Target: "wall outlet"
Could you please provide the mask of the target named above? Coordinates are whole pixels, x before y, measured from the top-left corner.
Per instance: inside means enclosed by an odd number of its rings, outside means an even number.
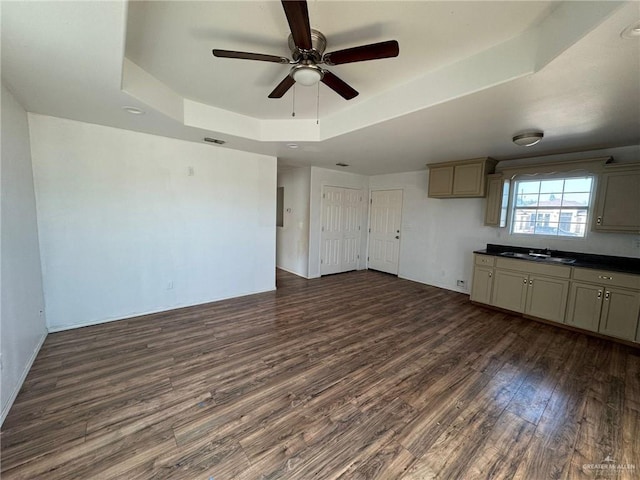
[[[172,290],[174,287],[174,282],[172,281],[168,281],[167,286],[167,290]]]
[[[460,287],[465,287],[466,285],[465,281],[463,280],[457,280],[457,286]]]
[[[193,176],[195,175],[195,171],[193,166],[189,166],[188,169],[188,176]]]
[[[639,249],[640,249],[640,237],[636,237],[633,241],[633,247]]]

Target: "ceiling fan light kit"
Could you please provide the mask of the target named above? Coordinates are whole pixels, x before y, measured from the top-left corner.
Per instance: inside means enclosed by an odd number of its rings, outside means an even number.
[[[541,141],[544,136],[543,132],[537,131],[527,132],[516,135],[512,138],[513,143],[519,146],[529,147],[535,145]]]
[[[221,58],[228,58],[263,61],[275,63],[293,65],[289,73],[275,88],[269,95],[269,98],[281,98],[296,82],[307,87],[322,82],[348,101],[358,95],[357,91],[330,71],[323,69],[319,65],[323,64],[331,66],[356,62],[395,57],[399,55],[399,46],[397,41],[393,40],[344,49],[339,51],[324,53],[327,43],[326,37],[320,32],[310,28],[307,4],[306,0],[282,0],[282,4],[291,32],[288,38],[288,45],[291,52],[292,61],[285,57],[263,54],[225,50],[213,49],[213,56]]]
[[[305,86],[313,86],[323,79],[324,73],[321,68],[314,64],[299,64],[291,68],[290,75],[294,78],[295,82]]]

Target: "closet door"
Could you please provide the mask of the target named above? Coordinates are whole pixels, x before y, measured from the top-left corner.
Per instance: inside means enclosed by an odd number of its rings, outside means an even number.
[[[325,186],[323,189],[322,200],[321,262],[320,269],[321,275],[333,274],[357,269],[361,234],[361,220],[362,190]]]
[[[342,248],[341,271],[347,271],[356,270],[358,265],[361,239],[361,220],[362,190],[344,189],[342,211],[342,232],[343,230]]]

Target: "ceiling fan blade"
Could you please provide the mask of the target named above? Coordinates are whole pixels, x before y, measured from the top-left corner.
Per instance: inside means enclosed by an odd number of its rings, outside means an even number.
[[[272,62],[276,63],[287,64],[291,62],[285,57],[254,53],[233,51],[216,49],[213,49],[213,55],[216,57],[237,59],[254,60]]]
[[[399,56],[399,43],[395,40],[391,40],[383,42],[355,47],[328,53],[324,55],[323,60],[326,65],[338,65],[348,63],[379,59]]]
[[[324,75],[321,81],[326,85],[344,98],[344,99],[349,100],[357,96],[359,93],[345,82],[339,78],[335,75],[328,71],[324,71]]]
[[[308,50],[312,49],[311,32],[307,4],[305,0],[282,0],[283,7],[291,32],[295,44],[299,49]]]
[[[289,75],[287,75],[275,88],[268,96],[270,98],[280,98],[295,84],[295,80]]]

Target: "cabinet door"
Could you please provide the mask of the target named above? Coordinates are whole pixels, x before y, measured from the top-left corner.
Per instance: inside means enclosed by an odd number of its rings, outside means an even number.
[[[529,278],[525,313],[529,315],[548,320],[559,322],[564,322],[569,284],[568,280],[534,275],[530,275]]]
[[[603,303],[602,315],[600,323],[600,332],[609,335],[628,340],[634,341],[636,337],[636,332],[638,324],[638,317],[640,310],[640,292],[618,288],[607,287],[605,291]]]
[[[484,184],[485,180],[484,175],[484,163],[473,163],[475,164],[461,165],[456,165],[454,169],[453,194],[455,196],[484,196]]]
[[[470,298],[473,301],[487,304],[491,304],[491,298],[493,279],[493,269],[481,267],[474,267],[472,288]]]
[[[595,285],[573,282],[570,291],[566,319],[566,324],[592,331],[597,332],[599,328],[599,324],[604,293],[604,287]]]
[[[522,313],[524,311],[527,287],[528,279],[528,275],[516,272],[496,269],[494,273],[494,277],[492,297],[492,305],[509,310]]]
[[[639,170],[625,171],[608,172],[599,176],[597,202],[593,228],[600,231],[640,232],[640,169]]]
[[[488,226],[499,226],[500,222],[501,203],[502,195],[502,175],[498,174],[488,175],[487,188],[487,192],[485,208],[485,219],[484,224]]]
[[[484,224],[488,226],[493,226],[502,228],[506,226],[508,203],[510,190],[510,179],[504,179],[502,174],[493,174],[488,176],[487,187],[487,193],[485,207],[485,220]]]
[[[453,187],[454,170],[454,166],[443,166],[441,167],[436,167],[430,168],[429,173],[428,196],[430,197],[434,197],[445,196],[443,197],[451,196]]]

